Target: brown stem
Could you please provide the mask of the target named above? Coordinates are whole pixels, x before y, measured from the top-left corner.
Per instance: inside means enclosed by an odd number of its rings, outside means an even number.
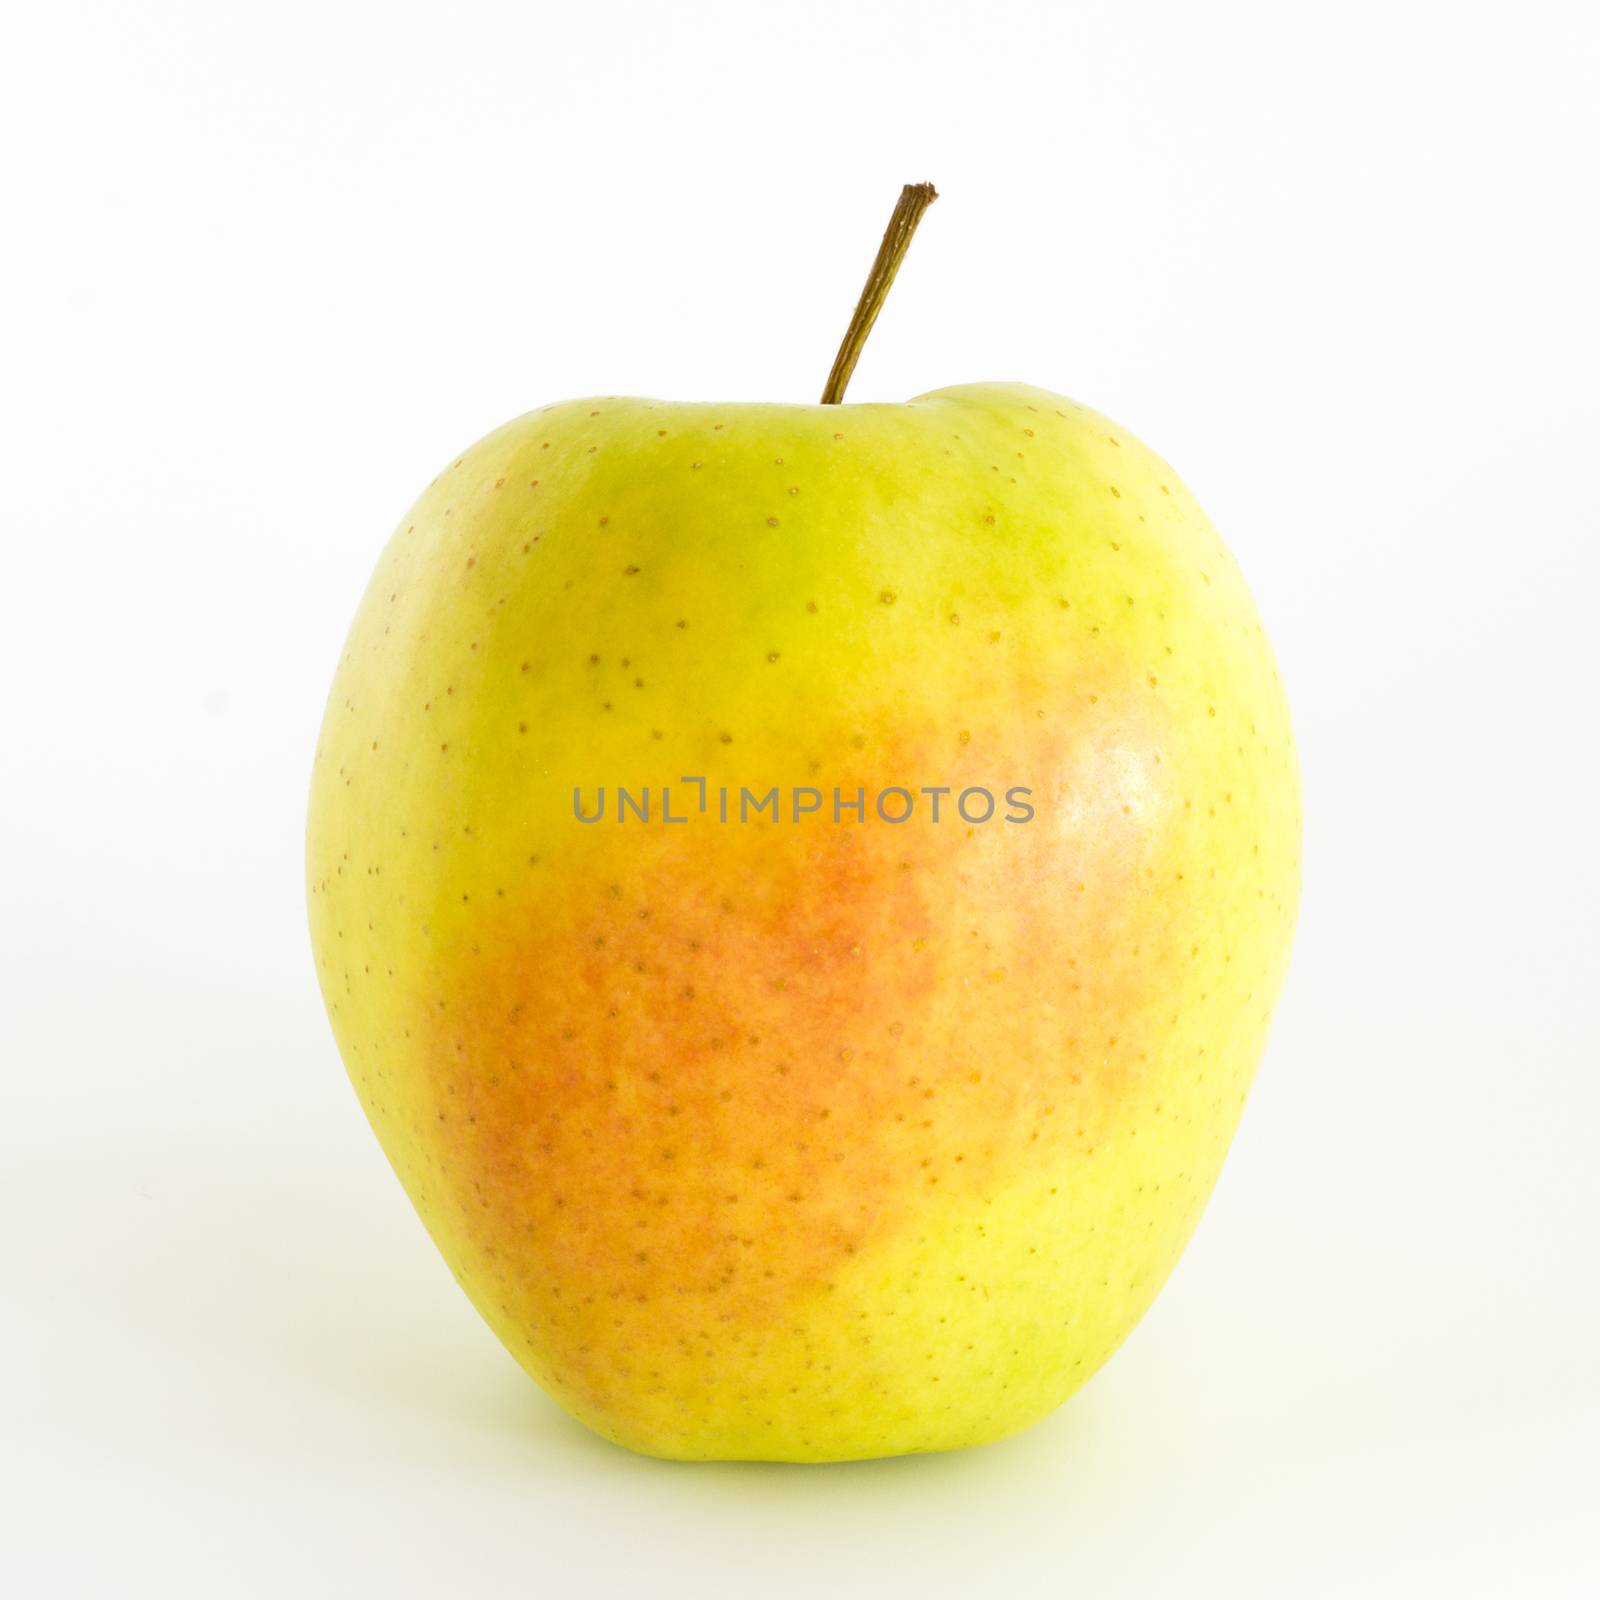
[[[824,405],[841,403],[858,359],[924,212],[938,196],[931,182],[904,186],[820,399]]]

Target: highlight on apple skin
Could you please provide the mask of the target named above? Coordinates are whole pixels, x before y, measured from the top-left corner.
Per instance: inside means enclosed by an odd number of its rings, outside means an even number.
[[[956,1448],[1005,1437],[1048,1414],[1103,1364],[1159,1291],[1197,1221],[1236,1127],[1288,957],[1298,892],[1299,788],[1285,700],[1267,640],[1234,562],[1173,471],[1123,429],[1085,407],[1031,386],[990,384],[944,389],[903,404],[718,405],[601,398],[545,407],[502,427],[450,463],[397,528],[362,601],[335,678],[315,761],[308,836],[309,911],[319,977],[342,1056],[379,1141],[458,1281],[511,1353],[570,1413],[607,1438],[658,1457],[824,1461]],[[626,789],[634,808],[587,825],[573,798]],[[1000,800],[983,820],[954,799],[977,789]],[[1009,789],[1027,790],[1028,819],[1007,820]]]

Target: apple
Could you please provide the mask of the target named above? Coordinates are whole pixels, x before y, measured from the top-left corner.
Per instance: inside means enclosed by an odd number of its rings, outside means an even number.
[[[1014,383],[948,387],[901,404],[839,404],[851,366],[929,191],[906,191],[823,404],[686,404],[608,397],[547,406],[505,425],[449,463],[398,526],[361,603],[335,678],[316,755],[308,834],[310,920],[319,975],[338,1045],[375,1133],[457,1280],[516,1359],[571,1414],[612,1441],[662,1458],[836,1460],[965,1447],[1011,1434],[1047,1414],[1099,1368],[1153,1300],[1196,1223],[1236,1127],[1286,965],[1297,899],[1300,799],[1286,701],[1267,639],[1233,560],[1176,473],[1121,426],[1059,395]]]

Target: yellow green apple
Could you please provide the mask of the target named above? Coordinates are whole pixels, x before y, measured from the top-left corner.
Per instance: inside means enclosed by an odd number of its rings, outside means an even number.
[[[996,383],[944,389],[902,404],[682,404],[608,397],[544,407],[501,428],[449,463],[397,528],[362,602],[338,668],[315,761],[308,844],[311,925],[319,976],[342,1055],[379,1140],[456,1278],[515,1358],[574,1416],[619,1444],[665,1457],[833,1460],[955,1448],[1007,1436],[1048,1413],[1104,1363],[1166,1280],[1212,1188],[1256,1066],[1288,953],[1297,896],[1300,799],[1284,696],[1262,626],[1230,555],[1174,472],[1119,425],[1044,389]]]

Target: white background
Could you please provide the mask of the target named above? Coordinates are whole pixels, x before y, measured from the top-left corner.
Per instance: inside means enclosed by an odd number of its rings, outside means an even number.
[[[1581,1595],[1600,1585],[1592,1519],[1600,1416],[1596,776],[1600,489],[1595,214],[1597,23],[1583,4],[1100,4],[93,4],[72,0],[11,14],[1,55],[4,490],[0,513],[0,1588],[32,1595]],[[627,1456],[570,1425],[516,1369],[450,1282],[364,1125],[321,1014],[304,925],[300,846],[311,749],[343,631],[390,526],[452,452],[523,408],[592,391],[732,399],[814,399],[899,184],[930,177],[942,188],[856,376],[852,399],[895,399],[959,380],[1027,379],[1111,413],[1175,462],[1233,545],[1277,644],[1297,719],[1307,792],[1306,892],[1296,961],[1260,1080],[1214,1204],[1166,1294],[1107,1371],[1061,1413],[1013,1442],[963,1455],[836,1468],[676,1467]]]

